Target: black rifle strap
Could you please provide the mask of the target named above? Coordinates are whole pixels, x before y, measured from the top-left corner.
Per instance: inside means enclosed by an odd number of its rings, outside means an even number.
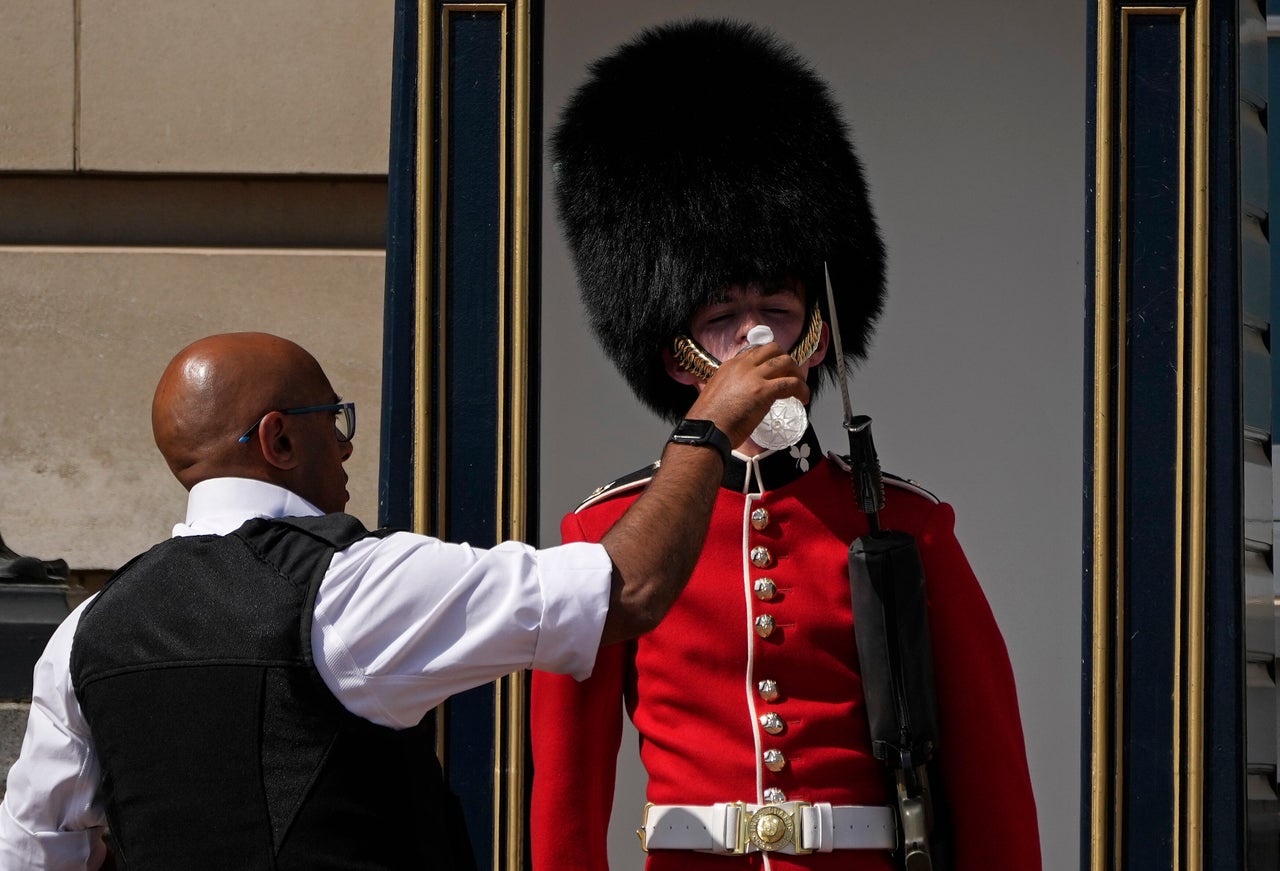
[[[886,766],[897,803],[902,836],[900,855],[906,871],[943,871],[942,850],[936,848],[928,766],[938,746],[938,734],[932,650],[930,641],[924,572],[916,542],[908,532],[877,531],[856,539],[849,548],[849,570],[856,642],[874,755]]]

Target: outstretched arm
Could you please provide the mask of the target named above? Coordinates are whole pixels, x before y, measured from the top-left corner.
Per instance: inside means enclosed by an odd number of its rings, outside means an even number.
[[[643,493],[601,541],[614,564],[612,597],[601,640],[603,645],[634,637],[655,627],[682,591],[702,549],[711,514],[724,469],[719,452],[700,446],[668,444],[663,454],[661,466]],[[731,446],[744,442],[775,400],[792,395],[806,402],[810,392],[793,360],[775,343],[753,347],[724,363],[706,384],[687,416],[692,419],[710,420],[725,433]]]

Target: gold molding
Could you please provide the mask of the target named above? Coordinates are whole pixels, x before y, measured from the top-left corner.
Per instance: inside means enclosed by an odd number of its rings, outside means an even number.
[[[430,318],[432,303],[430,273],[432,248],[427,236],[428,230],[438,224],[428,213],[433,189],[431,118],[429,112],[432,102],[419,97],[415,109],[415,191],[414,286],[415,302],[414,351],[413,502],[413,530],[420,533],[439,533],[434,527],[434,517],[427,499],[432,487],[429,451],[431,441],[427,434],[431,421],[432,390],[430,361],[434,352]],[[433,44],[429,16],[419,13],[417,30],[418,52],[418,95],[433,93],[434,86]]]
[[[1127,128],[1128,25],[1135,16],[1174,16],[1179,23],[1182,77],[1179,112],[1178,365],[1176,401],[1178,429],[1175,466],[1175,542],[1173,686],[1173,868],[1200,871],[1203,859],[1205,590],[1208,336],[1208,13],[1206,0],[1166,6],[1121,4],[1098,0],[1096,61],[1094,326],[1092,564],[1090,866],[1093,871],[1123,867],[1123,718],[1125,692],[1123,660],[1126,519],[1124,515],[1126,366],[1124,326],[1128,289],[1125,285],[1126,164],[1130,132]],[[1119,62],[1113,60],[1117,36],[1113,25],[1119,12]],[[1113,169],[1121,187],[1113,201]],[[1112,95],[1118,75],[1119,110]],[[1117,294],[1113,311],[1111,296],[1113,283]],[[1114,481],[1110,460],[1116,458]]]
[[[527,0],[517,0],[514,7],[515,30],[512,41],[515,54],[513,92],[511,208],[513,226],[509,228],[510,240],[511,318],[510,405],[505,407],[510,415],[506,422],[511,454],[511,479],[506,498],[507,525],[499,524],[506,537],[523,540],[527,533],[527,497],[528,479],[525,461],[529,443],[528,433],[530,392],[529,356],[532,346],[529,340],[531,307],[529,265],[530,247],[530,140],[533,111],[531,90],[532,44],[533,25],[530,4]],[[500,451],[507,439],[499,438]]]
[[[1189,674],[1185,675],[1187,720],[1186,841],[1187,869],[1200,871],[1203,861],[1204,770],[1205,762],[1204,729],[1205,694],[1204,671],[1206,624],[1207,477],[1208,379],[1209,136],[1209,67],[1210,34],[1206,0],[1197,0],[1195,15],[1192,127],[1194,139],[1192,161],[1192,340],[1189,473],[1190,483],[1187,554],[1187,659]]]
[[[528,532],[527,522],[530,379],[531,328],[529,259],[530,253],[530,139],[533,114],[531,84],[533,19],[530,0],[516,0],[513,10],[514,20],[514,98],[511,148],[513,152],[512,167],[510,247],[511,315],[510,405],[500,405],[507,429],[498,438],[499,452],[510,441],[510,480],[505,499],[506,524],[500,516],[496,527],[505,538],[525,540]],[[506,720],[506,728],[497,732],[506,742],[501,755],[507,759],[506,814],[495,818],[505,822],[505,857],[507,870],[516,871],[523,868],[525,833],[525,756],[527,709],[527,675],[518,671],[503,678],[505,704],[495,703],[495,713]],[[500,454],[498,464],[500,475],[507,465]],[[502,772],[495,772],[495,794],[497,789]],[[506,348],[500,339],[500,354]]]
[[[1111,700],[1108,691],[1112,646],[1107,630],[1112,618],[1110,580],[1110,432],[1111,324],[1110,295],[1113,228],[1111,218],[1111,156],[1110,151],[1112,116],[1111,10],[1109,0],[1098,0],[1095,132],[1095,221],[1093,391],[1094,424],[1093,433],[1092,582],[1090,816],[1091,845],[1090,868],[1094,871],[1106,871],[1109,844],[1107,809],[1114,804],[1117,817],[1120,810],[1107,786],[1111,772]]]

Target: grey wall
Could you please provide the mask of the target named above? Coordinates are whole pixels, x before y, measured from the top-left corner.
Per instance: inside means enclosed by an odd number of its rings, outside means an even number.
[[[1084,179],[1085,11],[1071,3],[876,4],[829,1],[788,3],[553,0],[547,4],[545,102],[548,131],[589,62],[647,25],[691,14],[732,16],[771,26],[812,61],[844,106],[866,168],[889,256],[889,301],[868,363],[855,375],[854,404],[875,419],[877,443],[885,469],[920,481],[957,509],[959,534],[1002,628],[1016,669],[1047,870],[1078,869],[1080,698],[1082,377],[1084,345]],[[544,199],[544,273],[541,522],[543,544],[558,542],[558,519],[596,486],[653,460],[668,428],[641,409],[589,337],[580,314],[572,269],[547,195]],[[643,774],[634,758],[635,732],[626,733],[611,849],[616,870],[644,867],[634,834],[643,800]],[[815,424],[829,449],[842,445],[839,400],[828,394],[814,411]]]

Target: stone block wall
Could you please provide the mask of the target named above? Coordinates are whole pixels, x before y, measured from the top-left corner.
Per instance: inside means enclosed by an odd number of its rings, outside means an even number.
[[[374,0],[221,0],[196,4],[163,0],[0,0],[0,254],[0,535],[18,553],[65,560],[89,589],[129,557],[165,536],[183,516],[185,496],[155,449],[149,426],[150,395],[165,364],[185,343],[215,332],[259,329],[291,337],[315,353],[343,397],[359,404],[359,432],[350,466],[351,513],[376,524],[387,164],[394,4]],[[20,745],[29,700],[0,699],[0,774],[6,773]]]

